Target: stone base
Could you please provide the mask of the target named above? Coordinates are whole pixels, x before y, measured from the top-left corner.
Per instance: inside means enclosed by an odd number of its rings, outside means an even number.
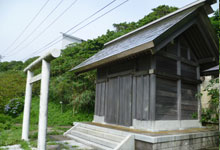
[[[104,117],[105,116],[100,116],[94,115],[93,120],[93,122],[105,124]]]
[[[144,121],[133,119],[133,126],[131,126],[135,129],[138,129],[150,131],[154,132],[161,131],[181,130],[192,128],[201,128],[202,126],[199,120],[166,120],[148,121]]]
[[[163,142],[158,142],[161,140],[158,138],[157,142],[153,143],[151,142],[143,141],[136,139],[135,142],[135,150],[144,150],[142,149],[151,150],[200,150],[212,147],[218,147],[219,145],[219,136],[217,132],[207,132],[204,134],[197,133],[195,134],[186,134],[182,135],[182,138],[178,135],[175,139],[169,138],[169,135],[167,136],[168,139]],[[165,140],[166,138],[166,137],[164,138]]]
[[[162,131],[180,130],[182,130],[192,128],[201,128],[202,126],[199,120],[163,120],[149,121],[145,121],[134,119],[132,121],[132,126],[128,127],[130,128],[144,130],[153,132]],[[105,122],[105,118],[104,116],[100,116],[94,115],[93,122],[97,123],[106,124],[110,124]],[[118,126],[122,126],[120,125],[115,125]]]
[[[207,128],[194,128],[182,130],[163,131],[157,132],[152,132],[144,130],[134,129],[126,127],[119,126],[107,124],[98,123],[94,122],[89,122],[85,123],[74,123],[75,127],[79,124],[85,129],[87,128],[92,129],[93,132],[98,131],[98,133],[108,134],[115,134],[119,136],[123,136],[125,137],[132,136],[135,144],[135,150],[187,150],[204,149],[212,147],[218,147],[219,143],[219,131],[215,129]],[[102,120],[102,118],[97,117],[93,119],[98,119]],[[66,132],[70,132],[71,128],[69,131]]]

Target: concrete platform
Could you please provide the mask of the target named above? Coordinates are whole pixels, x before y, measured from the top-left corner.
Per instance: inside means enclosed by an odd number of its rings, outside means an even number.
[[[135,150],[143,150],[147,149],[152,150],[162,150],[160,149],[167,150],[190,150],[199,149],[203,150],[211,147],[218,147],[219,143],[219,133],[216,129],[210,128],[195,128],[183,130],[164,131],[156,132],[151,132],[143,130],[139,130],[120,126],[105,124],[90,122],[85,122],[83,123],[79,123],[85,127],[87,127],[99,130],[104,131],[107,133],[114,133],[114,132],[121,135],[121,136],[130,135],[134,135],[135,143]]]

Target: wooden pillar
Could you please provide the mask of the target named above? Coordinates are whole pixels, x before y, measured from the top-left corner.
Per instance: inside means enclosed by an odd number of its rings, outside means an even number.
[[[25,97],[24,112],[23,117],[22,132],[22,139],[26,141],[28,141],[29,130],[30,116],[31,103],[32,97],[32,83],[31,85],[30,81],[34,74],[30,71],[28,69],[27,74],[26,89],[25,93]]]
[[[197,86],[197,93],[198,107],[198,120],[201,121],[201,113],[202,109],[201,104],[201,95],[200,97],[201,86],[199,83]],[[196,69],[197,76],[197,80],[200,80],[200,69],[199,65]]]
[[[181,86],[182,82],[180,78],[177,82],[177,110],[178,120],[181,121]],[[177,47],[177,56],[178,58],[177,63],[177,75],[181,76],[181,50],[180,41],[178,38]],[[180,123],[180,127],[181,129],[181,125]]]
[[[156,116],[156,110],[155,112],[156,108],[156,77],[155,73],[156,65],[156,60],[155,55],[152,55],[151,58],[151,69],[149,70],[150,78],[150,119],[151,121],[155,121],[156,117],[155,114]],[[154,125],[155,124],[151,125],[154,126]]]
[[[46,150],[46,140],[47,126],[47,122],[48,104],[48,99],[49,87],[50,69],[50,63],[49,63],[44,60],[42,60],[42,71],[41,76],[42,74],[41,85],[41,89],[40,94],[41,92],[40,99],[40,108],[38,132],[38,150]]]

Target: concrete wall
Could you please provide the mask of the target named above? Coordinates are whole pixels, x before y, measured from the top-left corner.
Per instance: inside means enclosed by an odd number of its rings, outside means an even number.
[[[207,137],[202,137],[186,139],[173,141],[157,143],[150,143],[137,140],[135,140],[135,150],[188,150],[203,149],[213,147],[218,147],[219,143],[218,138],[218,136],[211,136]]]

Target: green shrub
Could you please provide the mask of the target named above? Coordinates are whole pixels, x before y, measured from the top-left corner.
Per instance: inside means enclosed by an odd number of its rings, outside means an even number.
[[[24,102],[25,101],[21,98],[16,98],[9,101],[9,102],[5,107],[5,114],[10,115],[8,116],[16,117],[21,113],[23,112]]]
[[[209,85],[205,88],[205,91],[209,92],[208,93],[208,94],[211,98],[209,102],[209,107],[205,109],[202,110],[202,116],[201,121],[203,122],[218,123],[219,113],[219,108],[218,110],[219,102],[219,90],[218,86],[219,84],[219,80],[218,78],[216,79],[211,79]]]

